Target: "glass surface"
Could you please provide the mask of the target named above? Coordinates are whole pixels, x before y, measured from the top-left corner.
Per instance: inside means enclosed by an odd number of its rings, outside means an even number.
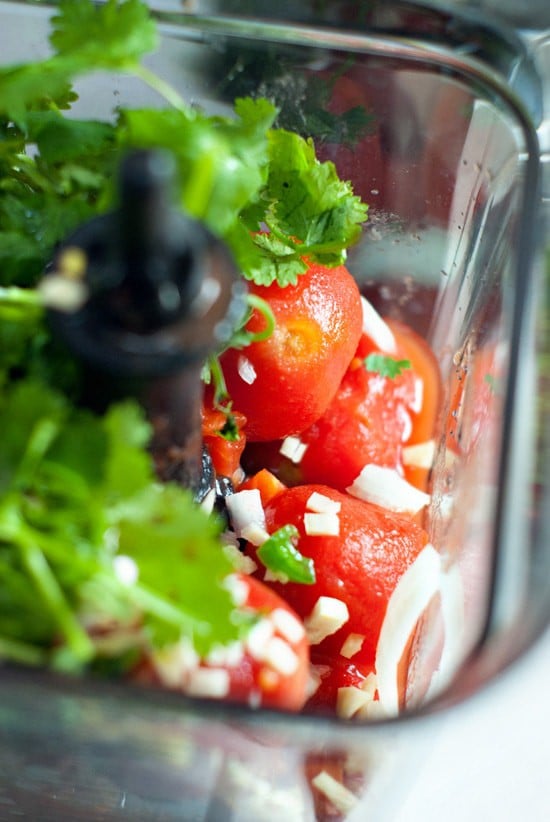
[[[472,693],[529,645],[548,622],[549,530],[539,516],[548,493],[545,432],[548,427],[547,302],[539,196],[539,163],[535,116],[540,114],[535,73],[528,76],[532,95],[524,108],[509,77],[443,43],[361,31],[352,14],[355,3],[333,6],[346,11],[341,28],[333,10],[331,27],[301,29],[299,24],[279,24],[257,17],[218,17],[216,3],[204,10],[199,2],[188,15],[166,18],[161,49],[150,63],[188,98],[211,112],[228,112],[235,96],[261,93],[280,105],[282,126],[307,132],[312,104],[335,113],[334,131],[314,136],[320,159],[330,159],[371,207],[361,242],[349,252],[349,266],[361,288],[383,314],[407,322],[427,339],[440,363],[445,391],[431,481],[432,501],[425,525],[444,562],[439,588],[417,629],[409,670],[406,714],[399,719],[365,724],[253,711],[103,682],[77,681],[7,668],[0,677],[0,771],[0,814],[16,812],[43,819],[222,820],[314,820],[354,818],[385,819],[399,793],[392,781],[397,771],[402,786],[440,710]],[[0,7],[4,62],[27,58],[47,51],[47,8],[4,3]],[[154,93],[123,77],[102,75],[80,85],[76,115],[109,117],[114,105],[156,104]],[[356,104],[364,107],[371,119],[370,131],[355,143],[341,127],[342,115]],[[340,812],[310,780],[323,770],[342,786]],[[325,101],[318,91],[334,79],[333,95]]]

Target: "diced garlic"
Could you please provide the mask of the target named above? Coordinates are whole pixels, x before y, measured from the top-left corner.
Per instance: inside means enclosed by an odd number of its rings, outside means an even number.
[[[225,698],[229,694],[230,684],[230,679],[228,671],[222,668],[198,668],[190,673],[185,690],[186,693],[191,696],[214,698]]]
[[[316,491],[315,490],[310,496],[306,502],[306,510],[318,513],[332,513],[336,514],[340,512],[341,508],[341,502],[334,500],[327,496]]]
[[[340,532],[340,522],[338,514],[332,513],[316,513],[306,512],[304,515],[304,526],[306,534],[310,536],[338,536]]]
[[[350,660],[360,650],[365,639],[364,635],[356,633],[349,633],[340,650],[340,654]]]
[[[413,514],[417,513],[430,502],[430,495],[421,491],[407,481],[394,469],[380,466],[373,464],[367,464],[362,470],[359,475],[346,490],[353,496],[396,512],[405,512]]]
[[[307,449],[307,444],[302,442],[298,437],[292,436],[288,436],[283,440],[279,450],[281,455],[286,457],[295,464],[299,464],[301,461]]]
[[[311,613],[306,619],[304,623],[307,636],[312,645],[320,643],[323,639],[339,630],[349,619],[349,612],[346,603],[336,598],[325,596],[321,596],[317,601]]]
[[[284,608],[276,608],[271,615],[271,619],[276,630],[288,641],[294,644],[302,640],[305,635],[305,629],[303,623],[296,617]]]

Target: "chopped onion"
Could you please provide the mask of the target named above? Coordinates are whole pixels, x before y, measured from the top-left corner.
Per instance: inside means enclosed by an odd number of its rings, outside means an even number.
[[[327,496],[316,491],[310,495],[310,496],[306,502],[306,509],[313,512],[320,513],[339,513],[341,509],[341,502],[334,500]]]
[[[276,636],[270,639],[264,650],[263,657],[263,661],[278,673],[284,676],[290,676],[297,670],[299,663],[298,657],[286,640]]]
[[[298,437],[292,436],[287,436],[282,442],[279,451],[280,454],[286,457],[295,464],[299,464],[301,461],[307,449],[307,444],[302,442]]]
[[[441,612],[443,623],[444,636],[443,645],[438,667],[433,676],[426,696],[428,700],[438,693],[449,683],[462,659],[465,631],[464,592],[460,567],[455,563],[442,574],[440,584]]]
[[[248,489],[227,496],[225,501],[232,525],[237,537],[241,538],[243,529],[251,525],[257,525],[265,530],[266,525],[265,516],[259,489]]]
[[[131,586],[137,582],[139,575],[139,570],[138,566],[133,558],[126,555],[118,554],[113,559],[113,568],[116,576],[124,585]]]
[[[344,686],[337,689],[336,713],[340,718],[349,719],[356,715],[370,701],[372,701],[372,696],[362,689],[356,686]]]
[[[345,658],[350,659],[360,650],[365,639],[364,635],[356,633],[349,633],[340,650],[340,654]]]
[[[252,362],[248,358],[241,354],[238,358],[237,369],[239,375],[244,382],[250,385],[254,383],[257,378],[257,374]]]
[[[409,466],[430,469],[434,462],[436,451],[436,442],[431,438],[430,440],[404,447],[402,452],[403,464]]]
[[[358,797],[350,791],[327,772],[323,770],[316,775],[312,780],[312,785],[330,801],[337,811],[343,814],[349,813],[358,803]]]
[[[333,634],[349,620],[349,612],[346,603],[336,598],[325,596],[320,596],[317,601],[311,613],[305,620],[305,628],[310,644],[318,644],[328,636]]]
[[[332,513],[320,513],[306,512],[303,517],[305,533],[310,536],[338,536],[340,532],[340,522],[338,514]]]
[[[303,623],[295,616],[284,608],[277,608],[271,613],[271,618],[276,630],[289,642],[295,644],[302,640],[305,635],[305,629]]]
[[[389,327],[372,305],[365,297],[361,297],[362,308],[363,312],[363,323],[362,330],[372,341],[378,349],[388,354],[395,354],[397,350],[396,342],[393,333]]]
[[[229,672],[222,668],[198,668],[191,672],[185,690],[188,695],[197,697],[222,698],[227,697],[230,687],[230,681]]]
[[[432,598],[439,590],[441,578],[441,557],[431,544],[427,544],[399,580],[389,599],[377,646],[375,667],[381,709],[391,717],[399,713],[398,667],[404,651],[420,617]]]
[[[358,498],[381,506],[396,512],[404,512],[415,514],[430,502],[430,496],[409,483],[394,469],[380,466],[373,464],[367,464],[362,470],[351,486],[346,489],[350,494]]]

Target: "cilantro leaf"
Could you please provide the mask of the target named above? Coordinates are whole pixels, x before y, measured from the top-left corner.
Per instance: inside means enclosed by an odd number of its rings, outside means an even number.
[[[134,67],[143,56],[156,48],[158,40],[157,29],[146,4],[138,0],[109,0],[99,5],[79,0],[61,0],[58,9],[52,20],[53,28],[49,40],[59,56],[78,60],[78,68],[92,65],[96,68],[115,70],[122,70]]]
[[[375,353],[371,353],[365,358],[364,363],[368,371],[379,373],[383,377],[394,378],[401,375],[403,371],[411,368],[411,362],[406,359],[398,360],[390,356]]]

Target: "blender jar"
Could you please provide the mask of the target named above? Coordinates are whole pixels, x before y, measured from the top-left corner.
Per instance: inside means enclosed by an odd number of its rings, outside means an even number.
[[[153,3],[163,42],[149,64],[196,104],[211,112],[229,112],[235,97],[266,96],[280,108],[278,124],[313,138],[320,159],[330,159],[370,207],[362,238],[349,252],[348,264],[362,291],[385,316],[406,322],[426,338],[440,363],[444,392],[431,475],[431,503],[426,526],[440,559],[415,631],[404,712],[366,721],[261,711],[141,689],[117,682],[78,680],[6,666],[0,677],[0,727],[4,742],[0,754],[0,817],[25,814],[46,819],[276,820],[389,818],[394,803],[441,711],[477,692],[530,645],[548,624],[550,555],[546,427],[548,422],[548,297],[543,245],[547,238],[541,179],[545,147],[544,35],[531,32],[525,37],[481,14],[417,3],[282,3],[277,14],[263,2]],[[0,3],[4,63],[46,53],[50,7],[44,4]],[[81,82],[75,112],[81,116],[110,118],[115,105],[157,105],[154,94],[122,76],[103,75]],[[361,110],[360,129],[349,114]]]

